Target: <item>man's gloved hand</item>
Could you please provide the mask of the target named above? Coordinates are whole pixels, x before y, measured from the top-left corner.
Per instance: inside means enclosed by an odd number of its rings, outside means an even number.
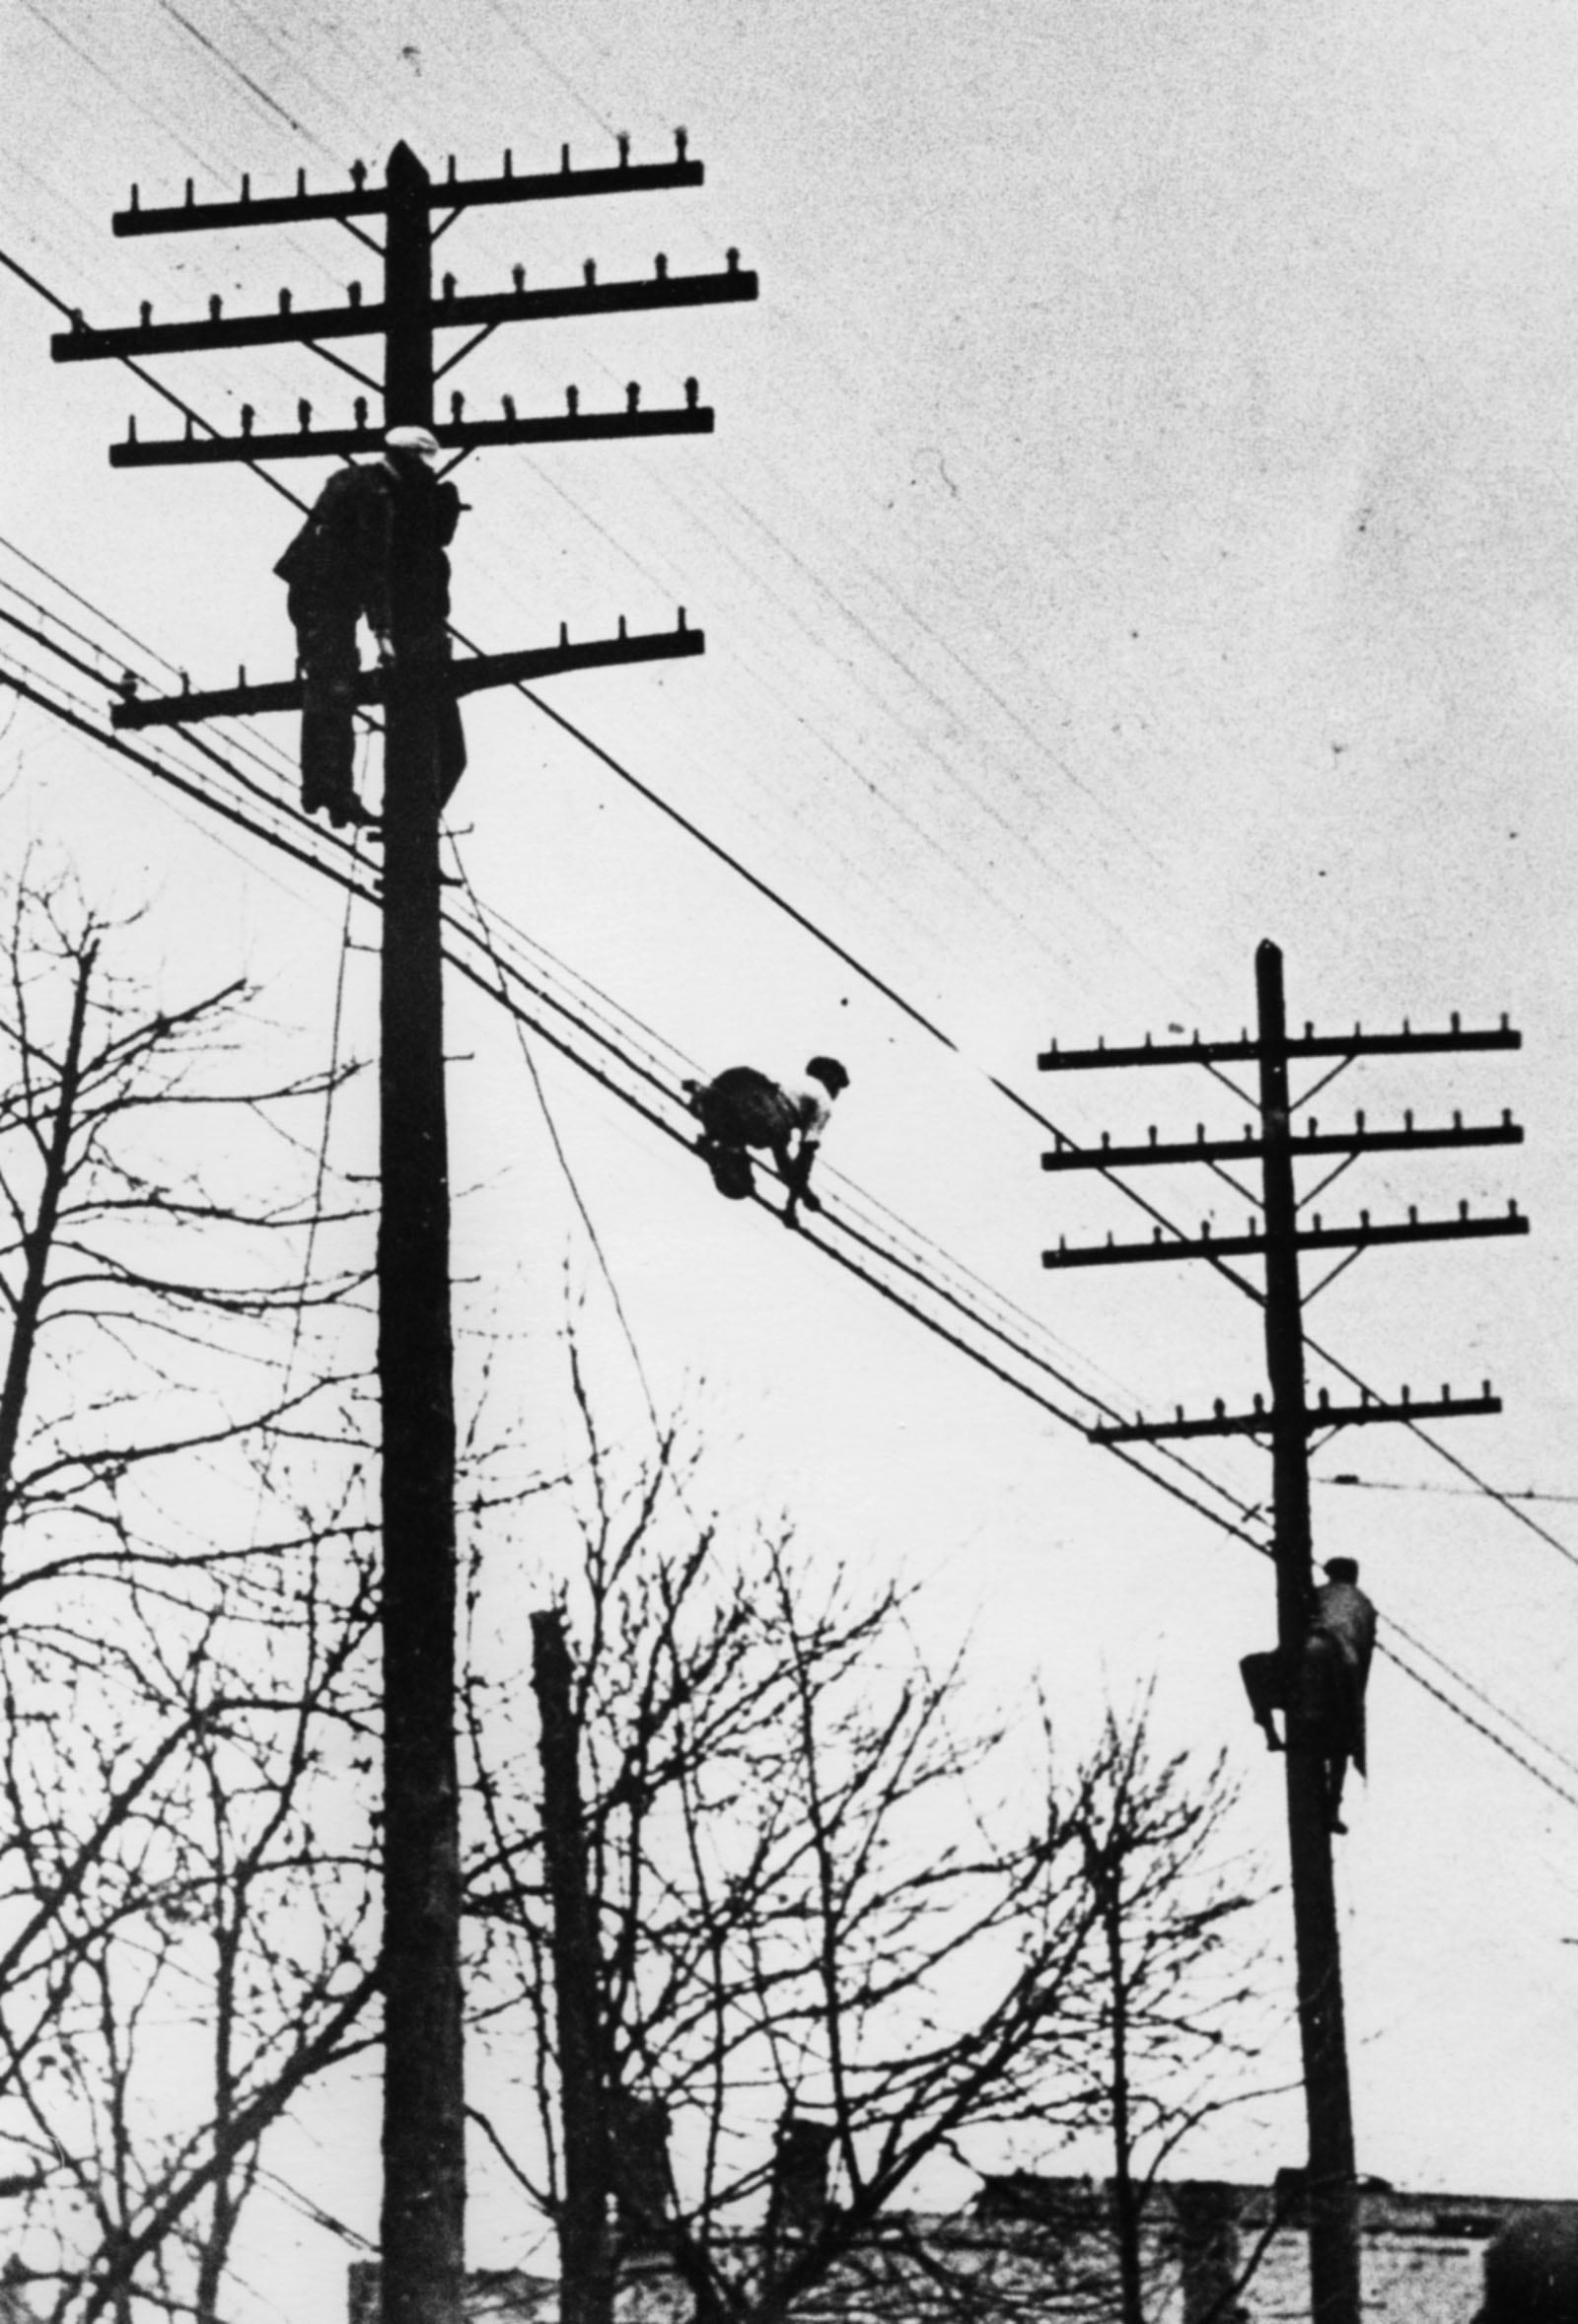
[[[394,651],[390,633],[386,631],[374,631],[375,641],[380,666],[386,668],[392,667],[394,661]]]

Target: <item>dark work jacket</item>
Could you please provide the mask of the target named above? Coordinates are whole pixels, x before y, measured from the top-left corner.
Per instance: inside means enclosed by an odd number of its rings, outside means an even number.
[[[344,466],[327,480],[307,521],[273,568],[288,584],[293,619],[302,610],[340,612],[353,622],[361,614],[376,631],[390,631],[396,608],[391,593],[398,589],[400,624],[426,630],[447,618],[449,563],[444,551],[458,525],[460,497],[452,483],[435,481],[425,470],[408,477],[381,463]]]
[[[1337,1650],[1332,1706],[1346,1731],[1346,1747],[1361,1775],[1367,1773],[1365,1697],[1377,1627],[1376,1609],[1366,1593],[1353,1583],[1327,1581],[1313,1591],[1310,1632],[1331,1640]]]

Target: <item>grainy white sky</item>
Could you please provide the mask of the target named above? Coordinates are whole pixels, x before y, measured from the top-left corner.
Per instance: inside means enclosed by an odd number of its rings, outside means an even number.
[[[468,403],[616,402],[628,378],[665,401],[692,372],[720,416],[713,440],[482,456],[462,471],[472,509],[456,548],[458,620],[492,650],[689,614],[709,638],[703,662],[554,682],[553,701],[958,1039],[952,1058],[513,696],[474,709],[462,850],[483,895],[706,1067],[836,1051],[853,1071],[828,1158],[1042,1321],[1080,1376],[1151,1411],[1261,1384],[1255,1311],[1189,1269],[1044,1276],[1041,1245],[1132,1227],[1113,1189],[1040,1172],[1040,1138],[980,1078],[1000,1073],[1078,1135],[1245,1118],[1201,1078],[1038,1077],[1038,1047],[1246,1021],[1258,938],[1284,945],[1292,1014],[1324,1023],[1514,1020],[1521,1055],[1355,1073],[1327,1109],[1524,1119],[1526,1149],[1366,1166],[1328,1199],[1330,1216],[1520,1199],[1535,1237],[1369,1257],[1313,1313],[1322,1340],[1382,1390],[1494,1376],[1506,1415],[1436,1432],[1485,1481],[1557,1497],[1511,1513],[1401,1432],[1357,1434],[1319,1457],[1318,1544],[1350,1550],[1441,1691],[1578,1796],[1575,1393],[1573,1006],[1567,897],[1578,690],[1571,627],[1578,534],[1569,352],[1578,329],[1577,22],[1541,0],[1338,0],[1317,12],[1233,0],[732,10],[677,0],[252,8],[228,0],[15,0],[5,37],[12,109],[0,244],[96,322],[270,306],[282,282],[305,304],[375,265],[338,228],[115,244],[108,221],[137,177],[145,202],[342,177],[405,136],[436,171],[610,159],[615,130],[656,160],[682,121],[708,183],[690,195],[470,215],[440,246],[466,291],[536,279],[712,266],[730,245],[762,274],[759,306],[501,331],[465,371]],[[1122,1697],[1154,1667],[1170,1732],[1242,1748],[1251,1830],[1278,1860],[1279,1788],[1239,1709],[1234,1661],[1269,1632],[1269,1578],[1255,1559],[846,1284],[548,1059],[558,1124],[660,1397],[690,1394],[716,1447],[710,1489],[738,1512],[790,1505],[825,1553],[927,1576],[937,1640],[974,1620],[983,1695],[1040,1679],[1076,1742],[1108,1687]],[[1339,1868],[1361,2165],[1410,2186],[1571,2194],[1578,1995],[1578,1811],[1388,1663],[1373,1688],[1373,1768]],[[205,683],[288,667],[277,556],[292,513],[244,469],[110,472],[103,455],[130,409],[163,433],[159,402],[115,366],[51,367],[48,309],[5,275],[6,536]],[[270,979],[278,1014],[326,1034],[339,907],[26,709],[7,737],[6,845],[43,833],[129,893],[150,892],[173,974],[221,957]],[[586,1248],[507,1024],[456,996],[459,1261],[474,1307],[540,1334],[545,1407],[561,1256]],[[297,395],[347,419],[351,384],[296,349],[159,365],[217,424],[291,425]],[[1291,2104],[1270,2150],[1223,2140],[1195,2165],[1255,2175],[1301,2151]],[[1240,1223],[1219,1185],[1155,1176],[1181,1216]],[[1254,1501],[1269,1487],[1255,1453],[1206,1458]],[[351,956],[352,1022],[370,1026],[371,959]]]

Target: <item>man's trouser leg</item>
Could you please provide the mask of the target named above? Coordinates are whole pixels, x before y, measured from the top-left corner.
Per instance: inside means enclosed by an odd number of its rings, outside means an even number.
[[[299,661],[304,680],[301,739],[302,806],[308,813],[341,807],[354,796],[354,701],[359,663],[354,618],[309,605],[295,609]]]
[[[428,697],[438,767],[440,806],[446,806],[466,766],[466,750],[459,707],[453,691],[451,652],[447,632],[421,636],[411,650],[412,665],[419,672]]]
[[[440,804],[446,807],[467,764],[466,749],[459,707],[452,693],[446,690],[436,706],[436,727],[439,758]]]
[[[798,1150],[792,1153],[787,1138],[774,1143],[773,1152],[776,1164],[787,1189],[787,1215],[792,1217],[800,1204],[816,1213],[822,1209],[821,1198],[811,1191],[809,1181],[812,1163],[818,1151],[818,1142],[802,1140]]]
[[[1287,1693],[1281,1655],[1276,1651],[1249,1655],[1241,1658],[1240,1670],[1255,1723],[1261,1727],[1271,1748],[1279,1750],[1283,1746],[1276,1730],[1273,1714],[1278,1709],[1286,1709]]]

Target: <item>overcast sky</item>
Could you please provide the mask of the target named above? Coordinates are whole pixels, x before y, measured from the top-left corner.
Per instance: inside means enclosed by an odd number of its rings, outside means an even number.
[[[669,402],[692,373],[719,416],[713,439],[483,454],[460,471],[470,510],[455,548],[457,621],[490,651],[691,618],[708,636],[703,660],[552,681],[551,701],[954,1038],[951,1054],[513,694],[467,709],[473,761],[454,812],[478,892],[702,1068],[838,1053],[852,1074],[825,1159],[1033,1315],[1081,1380],[1152,1413],[1262,1385],[1257,1310],[1187,1267],[1045,1274],[1043,1245],[1136,1228],[1110,1184],[1042,1175],[1040,1133],[989,1087],[998,1074],[1081,1137],[1246,1120],[1202,1075],[1039,1077],[1039,1048],[1245,1024],[1259,938],[1283,945],[1291,1015],[1324,1025],[1514,1021],[1522,1053],[1355,1070],[1326,1108],[1527,1122],[1526,1148],[1366,1163],[1327,1199],[1329,1216],[1521,1204],[1534,1236],[1367,1256],[1311,1312],[1320,1341],[1385,1393],[1493,1378],[1506,1415],[1437,1429],[1470,1477],[1402,1431],[1353,1432],[1317,1459],[1317,1550],[1356,1553],[1396,1643],[1449,1704],[1384,1662],[1372,1692],[1372,1769],[1338,1866],[1360,2165],[1408,2186],[1571,2195],[1578,2001],[1578,1775],[1574,1236],[1575,1012],[1568,932],[1578,669],[1573,646],[1578,19],[1544,1],[1064,0],[734,10],[682,0],[251,7],[208,0],[14,0],[0,244],[95,324],[257,308],[331,300],[376,261],[338,227],[115,243],[108,222],[136,178],[145,203],[343,179],[404,136],[436,173],[605,161],[666,159],[681,122],[708,177],[698,193],[471,213],[440,245],[464,291],[577,277],[712,267],[732,246],[762,278],[758,305],[503,329],[461,372],[469,408],[618,404],[627,379]],[[1280,1866],[1280,1782],[1239,1704],[1235,1660],[1272,1629],[1270,1575],[1246,1549],[939,1346],[757,1214],[718,1204],[699,1169],[551,1056],[541,1062],[558,1128],[660,1402],[688,1397],[713,1445],[712,1494],[739,1513],[789,1506],[825,1554],[927,1577],[936,1639],[974,1621],[983,1700],[1040,1678],[1072,1738],[1155,1669],[1168,1731],[1241,1755],[1252,1833]],[[48,594],[20,548],[201,684],[288,672],[291,646],[273,564],[295,513],[245,468],[110,471],[107,443],[179,423],[117,365],[51,366],[49,308],[5,274],[5,584]],[[6,737],[5,847],[43,835],[127,895],[149,894],[173,978],[244,966],[269,983],[275,1011],[325,1040],[342,918],[332,890],[229,837],[26,706]],[[470,1307],[538,1335],[544,1401],[562,1257],[598,1280],[510,1025],[466,992],[455,998],[458,1262]],[[348,420],[353,384],[297,348],[154,365],[214,423]],[[1303,2153],[1292,2100],[1269,2148],[1222,2140],[1194,2164],[1254,2177]],[[1242,1223],[1219,1181],[1152,1174],[1179,1217]],[[1253,1503],[1270,1491],[1259,1454],[1205,1450],[1200,1465]],[[351,955],[351,1021],[371,1039],[372,958]],[[310,495],[327,466],[296,462],[281,477]],[[1550,1500],[1498,1505],[1474,1481]]]

